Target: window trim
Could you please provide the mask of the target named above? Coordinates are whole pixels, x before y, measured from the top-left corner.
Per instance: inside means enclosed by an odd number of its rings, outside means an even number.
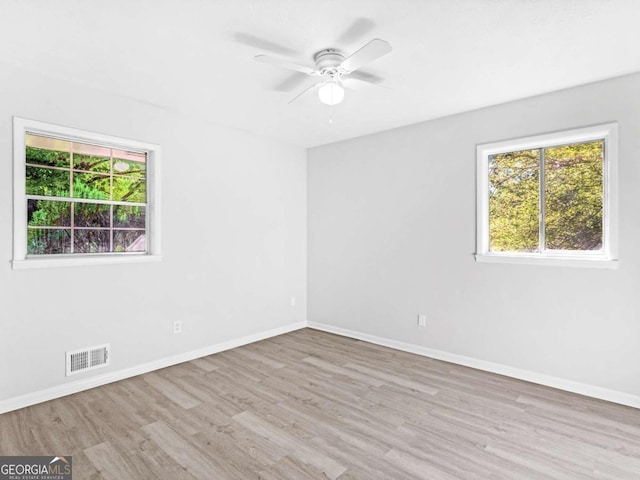
[[[13,250],[12,269],[23,269],[108,264],[157,262],[161,260],[160,201],[161,149],[160,145],[82,130],[14,116],[13,121],[13,156],[14,160],[13,185]],[[97,144],[124,149],[147,152],[147,232],[147,253],[74,254],[46,255],[27,257],[27,199],[25,183],[25,173],[26,153],[25,136],[28,133],[61,138],[66,140]]]
[[[476,151],[477,167],[477,184],[476,251],[475,258],[478,262],[527,264],[618,269],[618,122],[612,122],[592,126],[477,145]],[[489,252],[489,156],[514,151],[551,147],[566,144],[581,143],[595,140],[604,140],[603,179],[603,199],[604,203],[603,222],[603,248],[601,252],[557,252],[549,251],[541,253]]]

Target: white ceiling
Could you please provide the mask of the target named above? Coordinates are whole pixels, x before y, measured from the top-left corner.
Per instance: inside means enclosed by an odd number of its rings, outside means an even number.
[[[306,147],[310,147],[620,75],[640,70],[640,0],[261,0],[0,0],[0,62],[33,70],[207,120]],[[309,84],[308,76],[289,93],[273,89],[292,78],[290,72],[253,61],[254,54],[283,55],[312,66],[311,56],[321,48],[336,47],[350,54],[375,36],[387,40],[394,50],[362,70],[384,77],[390,89],[370,86],[347,91],[345,101],[333,109],[333,124],[329,124],[329,109],[312,94],[291,105],[286,103]]]

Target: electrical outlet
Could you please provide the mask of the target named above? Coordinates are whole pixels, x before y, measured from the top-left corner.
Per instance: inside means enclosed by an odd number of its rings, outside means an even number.
[[[296,306],[296,302],[297,300],[295,296],[292,296],[290,299],[290,305],[291,307],[295,307]]]
[[[418,326],[421,327],[426,327],[427,317],[425,314],[418,314]]]
[[[174,321],[173,324],[173,332],[174,334],[178,334],[181,333],[182,329],[182,326],[181,321]]]

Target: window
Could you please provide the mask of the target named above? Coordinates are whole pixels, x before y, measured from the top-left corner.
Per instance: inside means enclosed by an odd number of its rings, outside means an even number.
[[[160,251],[159,218],[159,184],[160,146],[32,121],[14,117],[14,269],[46,266],[149,261],[159,260]]]
[[[617,158],[617,124],[607,124],[568,131],[495,143],[479,145],[477,149],[478,196],[477,203],[477,261],[487,262],[547,264],[617,268],[616,228],[617,212],[616,190]]]

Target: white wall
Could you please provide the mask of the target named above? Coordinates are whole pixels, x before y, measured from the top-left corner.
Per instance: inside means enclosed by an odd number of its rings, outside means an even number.
[[[626,393],[640,396],[640,174],[640,75],[636,74],[312,149],[308,154],[308,320],[331,326]],[[619,169],[620,175],[620,270],[610,270],[475,263],[476,191],[475,146],[482,143],[613,121],[619,121],[620,147]],[[427,328],[416,327],[419,311],[428,314]]]
[[[91,373],[65,378],[65,351],[110,342],[112,347],[111,372],[306,320],[306,150],[259,138],[239,131],[216,126],[216,111],[211,111],[211,123],[203,123],[158,108],[79,87],[33,73],[0,65],[0,312],[0,401],[85,378]],[[12,271],[12,115],[160,144],[163,152],[162,199],[162,235],[164,260],[160,263]],[[172,334],[172,322],[177,318],[183,321],[183,334]],[[297,307],[290,307],[290,296],[297,296]],[[108,373],[104,369],[95,371],[96,376]]]

